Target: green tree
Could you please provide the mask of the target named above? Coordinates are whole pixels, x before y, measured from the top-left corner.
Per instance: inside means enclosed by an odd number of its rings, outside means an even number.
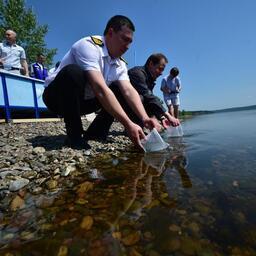
[[[43,53],[46,57],[46,65],[51,65],[53,58],[57,51],[57,49],[47,49],[45,44],[44,38],[48,31],[48,25],[39,25],[37,22],[36,16],[33,12],[32,7],[26,8],[24,0],[0,0],[0,34],[4,39],[4,34],[7,29],[13,29],[17,34],[17,43],[25,49],[28,63],[31,63],[35,61],[38,53]]]

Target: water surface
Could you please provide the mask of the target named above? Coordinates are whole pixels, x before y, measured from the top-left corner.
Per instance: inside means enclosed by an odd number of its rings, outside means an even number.
[[[74,178],[63,191],[57,192],[38,197],[31,195],[29,207],[15,213],[6,214],[1,225],[0,255],[127,255],[131,256],[144,255],[172,255],[176,256],[189,255],[209,256],[214,255],[256,255],[256,123],[256,110],[198,116],[183,122],[184,138],[170,138],[168,141],[174,149],[168,151],[148,154],[142,154],[131,150],[117,158],[111,154],[102,156],[99,160],[92,162],[91,167],[86,176]]]

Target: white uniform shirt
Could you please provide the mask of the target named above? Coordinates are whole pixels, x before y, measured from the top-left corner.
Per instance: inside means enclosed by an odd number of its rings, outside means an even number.
[[[3,65],[10,68],[13,67],[17,68],[21,68],[21,60],[25,60],[26,58],[25,50],[20,46],[16,44],[13,44],[11,45],[6,42],[2,42],[4,43],[0,43],[0,59],[4,60],[3,61]]]
[[[83,38],[76,42],[64,57],[61,61],[60,65],[56,71],[48,76],[45,82],[45,86],[48,86],[54,79],[60,70],[67,65],[71,64],[75,64],[79,65],[82,69],[86,71],[93,70],[101,72],[107,85],[109,85],[113,82],[119,80],[129,80],[127,69],[125,62],[118,58],[112,59],[109,55],[105,42],[104,37],[100,36],[92,36],[99,39],[103,42],[103,46],[98,45],[94,43],[91,37],[87,37]],[[85,91],[85,99],[89,99],[95,97],[95,96],[89,84],[87,84]]]

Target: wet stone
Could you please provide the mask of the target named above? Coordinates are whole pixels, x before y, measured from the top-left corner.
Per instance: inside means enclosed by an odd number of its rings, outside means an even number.
[[[30,170],[26,171],[22,174],[22,177],[28,179],[32,179],[36,177],[37,176],[37,172]]]
[[[16,196],[12,201],[10,207],[12,211],[17,211],[15,210],[20,209],[24,207],[25,206],[24,203],[25,203],[23,199],[19,196]]]
[[[52,190],[56,188],[58,184],[59,183],[55,180],[50,180],[46,182],[46,185],[49,190]]]
[[[174,224],[173,224],[169,226],[169,230],[173,232],[181,232],[181,228],[178,226]]]
[[[42,191],[43,193],[43,188],[41,187],[36,187],[31,189],[31,193],[36,195],[41,193]]]
[[[17,191],[22,188],[26,186],[29,182],[29,180],[28,179],[20,178],[16,180],[11,182],[9,186],[9,190],[13,192],[13,191]]]

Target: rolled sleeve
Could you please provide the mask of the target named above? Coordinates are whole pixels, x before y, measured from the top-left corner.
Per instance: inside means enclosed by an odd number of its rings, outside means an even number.
[[[21,53],[20,57],[22,60],[26,60],[26,54],[24,49],[22,47],[21,49]]]
[[[166,80],[163,78],[161,82],[161,89],[164,89],[166,86]]]
[[[124,64],[123,66],[122,64],[120,73],[118,79],[119,80],[123,80],[130,81],[128,74],[128,71],[126,66]]]

